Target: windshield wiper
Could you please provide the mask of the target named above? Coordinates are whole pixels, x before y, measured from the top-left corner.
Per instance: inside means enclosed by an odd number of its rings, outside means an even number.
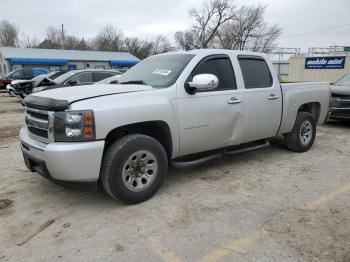
[[[118,84],[135,84],[146,85],[146,83],[142,80],[130,80],[132,81],[121,82]]]

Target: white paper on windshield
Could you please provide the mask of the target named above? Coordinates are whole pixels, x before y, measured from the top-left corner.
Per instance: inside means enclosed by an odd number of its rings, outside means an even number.
[[[158,68],[154,70],[153,73],[153,74],[157,74],[165,76],[168,76],[172,71],[168,69],[160,69]]]

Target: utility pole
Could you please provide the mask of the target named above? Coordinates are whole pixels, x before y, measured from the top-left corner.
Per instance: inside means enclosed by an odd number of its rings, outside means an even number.
[[[62,49],[64,49],[64,25],[63,24],[61,25],[62,31],[62,37],[61,35],[62,43]]]

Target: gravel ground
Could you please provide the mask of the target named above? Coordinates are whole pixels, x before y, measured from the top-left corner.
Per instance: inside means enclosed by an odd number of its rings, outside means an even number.
[[[139,205],[127,206],[111,199],[101,190],[97,192],[84,192],[67,189],[55,185],[36,174],[27,171],[23,163],[18,141],[18,129],[23,123],[23,109],[17,99],[1,94],[0,101],[0,261],[192,261],[331,261],[350,262],[350,148],[349,123],[335,123],[319,127],[316,142],[311,151],[301,154],[289,152],[279,142],[266,149],[226,158],[194,169],[177,170],[171,169],[166,183],[152,199]],[[16,245],[50,219],[55,219],[54,223],[22,246]]]

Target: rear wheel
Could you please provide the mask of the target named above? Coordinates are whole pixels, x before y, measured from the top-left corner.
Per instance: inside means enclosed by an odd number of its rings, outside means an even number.
[[[285,135],[285,144],[288,149],[295,152],[304,152],[309,150],[313,144],[315,139],[316,133],[316,123],[311,113],[307,112],[298,112],[296,120],[292,131]]]
[[[101,182],[107,193],[111,196],[124,202],[132,204],[143,202],[153,196],[163,183],[167,173],[168,163],[166,152],[163,147],[158,141],[151,137],[139,134],[133,134],[122,137],[110,146],[105,153],[101,171]]]

